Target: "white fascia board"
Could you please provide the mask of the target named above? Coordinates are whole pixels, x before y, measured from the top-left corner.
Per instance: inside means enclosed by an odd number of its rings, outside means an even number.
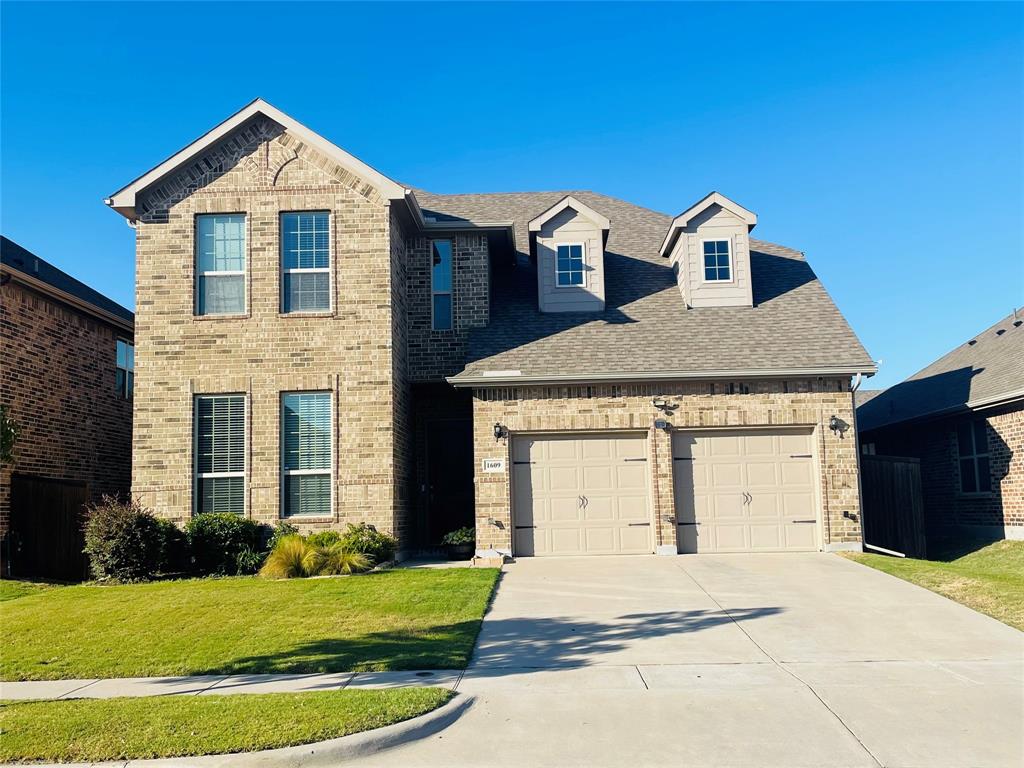
[[[133,217],[137,194],[166,176],[223,138],[257,114],[261,114],[285,128],[290,133],[316,148],[373,186],[386,198],[392,200],[411,200],[410,206],[418,213],[419,207],[411,190],[395,182],[322,137],[263,100],[258,98],[166,160],[112,195],[104,201],[107,205],[128,217]]]
[[[546,222],[567,208],[571,208],[580,214],[594,222],[602,230],[610,230],[610,223],[609,219],[570,195],[567,195],[554,205],[530,221],[528,225],[528,232],[538,232]]]
[[[661,256],[667,256],[674,244],[680,230],[686,227],[692,219],[711,206],[716,204],[735,215],[746,223],[749,231],[757,224],[757,215],[717,192],[711,192],[698,202],[673,219],[660,249]]]
[[[453,387],[492,386],[508,386],[528,384],[643,383],[653,381],[691,380],[754,379],[811,376],[851,376],[859,373],[869,377],[878,371],[874,365],[850,365],[844,366],[798,369],[747,369],[692,371],[668,371],[625,373],[585,373],[581,374],[525,375],[498,377],[486,373],[469,375],[459,374],[446,379]]]

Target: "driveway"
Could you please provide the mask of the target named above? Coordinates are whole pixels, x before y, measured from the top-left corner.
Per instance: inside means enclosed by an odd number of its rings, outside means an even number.
[[[830,554],[608,557],[521,560],[507,568],[483,626],[474,659],[457,688],[477,701],[458,722],[431,738],[360,762],[368,766],[758,766],[956,767],[1024,765],[1024,634],[911,584]]]

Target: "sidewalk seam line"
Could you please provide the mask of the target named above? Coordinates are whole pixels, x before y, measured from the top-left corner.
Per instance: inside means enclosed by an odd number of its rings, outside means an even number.
[[[646,681],[640,669],[639,665],[633,665],[640,679],[644,686],[645,690],[650,690],[649,686]]]
[[[55,699],[60,700],[65,698],[65,697],[89,687],[97,683],[102,679],[94,679],[84,684],[62,694]]]

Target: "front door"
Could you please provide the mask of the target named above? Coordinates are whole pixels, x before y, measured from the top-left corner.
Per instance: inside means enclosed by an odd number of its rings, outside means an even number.
[[[427,422],[428,506],[428,545],[437,547],[445,533],[463,527],[472,527],[474,523],[473,446],[472,419],[446,419]]]

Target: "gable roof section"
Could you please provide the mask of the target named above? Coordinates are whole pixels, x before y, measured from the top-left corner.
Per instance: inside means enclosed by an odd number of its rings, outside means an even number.
[[[702,199],[672,220],[661,246],[660,253],[663,257],[667,257],[675,243],[680,231],[687,226],[691,220],[711,206],[716,204],[734,214],[748,225],[748,229],[752,229],[757,223],[757,215],[746,209],[717,192],[713,191]]]
[[[862,432],[897,423],[952,414],[1024,399],[1024,311],[1017,310],[902,382],[886,390],[858,408],[857,413],[858,427]]]
[[[448,380],[458,386],[501,386],[532,383],[664,380],[740,376],[791,377],[875,372],[874,364],[799,251],[751,239],[755,307],[685,308],[672,268],[660,257],[659,246],[672,217],[610,197],[587,191],[442,195],[416,190],[426,216],[451,221],[513,220],[514,244],[522,263],[493,268],[490,324],[470,332],[464,371]],[[536,269],[527,263],[530,246],[529,222],[569,195],[614,221],[605,250],[606,310],[588,313],[541,313],[537,307]]]
[[[126,308],[71,276],[4,236],[0,236],[0,263],[5,271],[20,282],[70,305],[130,331],[134,329],[134,314]]]
[[[528,231],[533,232],[540,231],[544,224],[549,221],[567,208],[572,209],[597,225],[601,229],[607,231],[610,227],[609,219],[570,195],[567,196],[528,222]]]
[[[418,205],[411,190],[390,179],[263,100],[258,98],[157,166],[150,170],[110,196],[103,202],[130,220],[136,217],[136,198],[140,193],[168,176],[230,134],[255,116],[262,115],[285,128],[288,132],[301,139],[373,186],[387,199],[407,201],[414,216],[422,223]]]

